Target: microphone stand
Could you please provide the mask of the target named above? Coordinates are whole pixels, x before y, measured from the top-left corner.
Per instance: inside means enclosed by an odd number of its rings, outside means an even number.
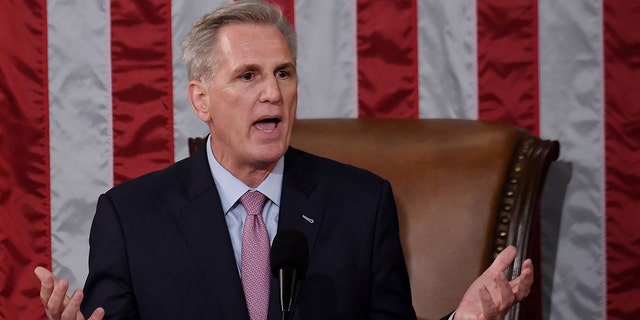
[[[282,320],[289,320],[291,315],[292,303],[294,295],[296,282],[297,270],[291,267],[286,267],[279,269],[279,276],[280,296],[280,300],[282,315]]]

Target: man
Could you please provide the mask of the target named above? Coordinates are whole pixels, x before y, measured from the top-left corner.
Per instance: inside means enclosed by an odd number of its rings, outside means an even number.
[[[266,251],[278,230],[298,229],[307,237],[310,254],[308,270],[295,297],[292,319],[415,319],[406,268],[399,239],[396,211],[389,183],[369,172],[311,155],[288,146],[297,106],[296,45],[294,33],[278,8],[257,1],[238,1],[208,14],[195,24],[183,43],[184,58],[190,78],[188,93],[195,113],[211,129],[207,144],[191,157],[162,170],[119,185],[99,198],[90,238],[89,274],[83,291],[76,290],[71,297],[66,296],[67,281],[57,279],[47,270],[38,267],[35,271],[41,282],[41,300],[50,319],[83,319],[80,309],[90,319],[280,319],[277,282],[273,276],[264,274],[265,262],[253,261],[262,251],[244,252],[255,243],[244,242],[245,230],[252,226],[253,240],[266,244]],[[501,273],[514,257],[514,249],[510,247],[501,254],[490,268],[472,284],[455,312],[455,319],[492,319],[502,317],[511,305],[527,296],[532,280],[531,261],[525,262],[520,277],[510,284]],[[255,195],[256,190],[266,199],[255,205],[245,203],[245,193]]]

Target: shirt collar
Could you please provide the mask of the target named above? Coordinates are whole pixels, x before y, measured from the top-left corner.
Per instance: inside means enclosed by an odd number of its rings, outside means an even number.
[[[211,135],[208,136],[206,144],[207,152],[207,157],[210,169],[219,194],[225,216],[247,190],[256,190],[262,193],[277,206],[280,207],[280,201],[282,182],[284,167],[284,156],[281,157],[272,171],[260,185],[256,188],[251,188],[234,176],[227,170],[215,159],[211,145]]]

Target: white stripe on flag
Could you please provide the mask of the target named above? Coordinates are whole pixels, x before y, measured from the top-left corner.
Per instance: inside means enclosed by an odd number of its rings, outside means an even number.
[[[357,68],[356,37],[356,1],[348,1],[338,0],[326,1],[303,0],[295,2],[295,18],[298,46],[299,101],[297,114],[299,118],[352,118],[357,117]]]
[[[188,156],[187,141],[189,137],[203,136],[209,132],[207,127],[194,113],[187,95],[187,91],[188,81],[185,67],[182,61],[182,55],[180,43],[193,24],[204,14],[228,2],[225,0],[191,0],[189,1],[172,1],[172,12],[171,16],[172,24],[172,45],[173,83],[174,123],[174,141],[175,159],[179,160]]]
[[[87,273],[88,235],[98,195],[113,185],[110,71],[109,2],[79,1],[48,1],[48,34],[50,117],[51,198],[52,264],[57,277],[69,280],[71,290],[82,287]]]
[[[568,1],[543,0],[539,2],[540,30],[540,102],[541,136],[560,140],[562,150],[558,171],[553,171],[548,178],[557,182],[558,174],[569,180],[564,205],[561,211],[542,212],[543,252],[543,292],[547,293],[544,314],[551,319],[605,319],[606,308],[605,301],[604,197],[603,60],[602,3],[598,0],[576,2]],[[558,184],[549,186],[553,189],[563,188]],[[560,214],[563,216],[553,216],[549,214]],[[563,197],[556,193],[554,197]]]
[[[455,118],[476,119],[478,115],[477,39],[477,25],[475,1],[449,1],[429,0],[418,2],[418,37],[419,89],[420,94],[419,107],[420,118]]]

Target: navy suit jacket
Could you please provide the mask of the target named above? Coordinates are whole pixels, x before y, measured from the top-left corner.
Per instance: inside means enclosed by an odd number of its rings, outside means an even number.
[[[249,319],[242,287],[218,193],[209,169],[205,148],[200,148],[195,154],[164,169],[121,184],[100,196],[90,235],[89,273],[84,290],[83,312],[87,317],[98,305],[105,308],[108,319]],[[298,284],[292,315],[292,320],[333,319],[416,319],[411,303],[409,282],[399,238],[397,215],[390,184],[385,180],[367,171],[289,148],[286,154],[278,230],[292,228],[301,231],[307,237],[310,253],[307,274]],[[269,320],[281,319],[277,280],[272,278]]]

